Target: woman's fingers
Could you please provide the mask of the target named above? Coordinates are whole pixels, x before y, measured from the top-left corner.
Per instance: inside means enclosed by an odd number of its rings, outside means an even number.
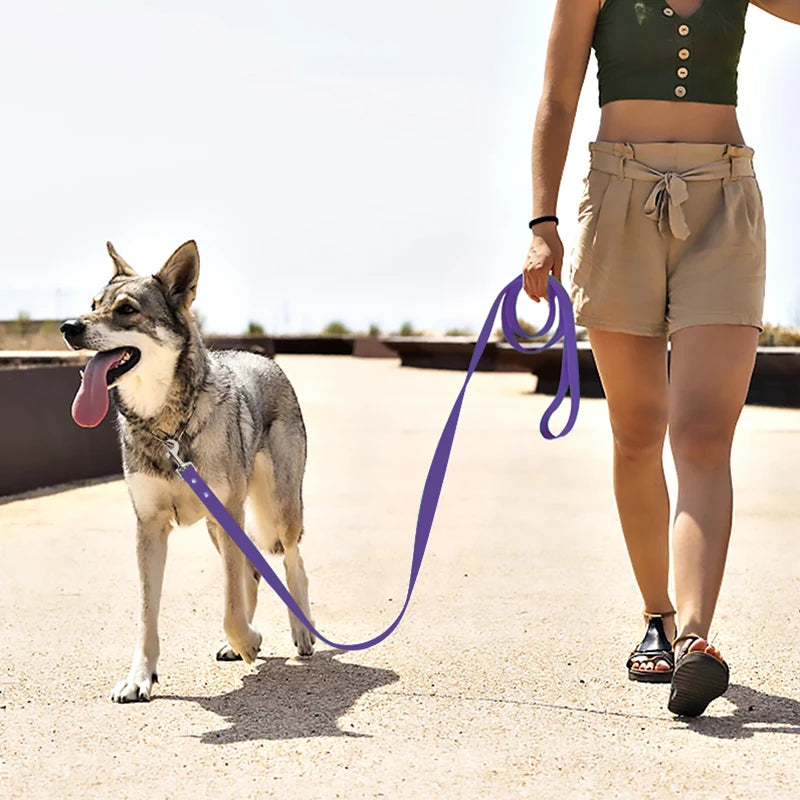
[[[523,287],[527,295],[537,303],[543,299],[547,299],[549,275],[552,271],[555,278],[560,281],[563,247],[556,231],[553,236],[541,236],[535,235],[529,249],[523,271]]]
[[[553,245],[542,237],[534,236],[522,272],[522,286],[526,293],[534,302],[538,303],[547,298],[547,288],[550,272],[557,278],[561,273],[561,266],[560,259],[556,257],[560,252],[560,241]]]

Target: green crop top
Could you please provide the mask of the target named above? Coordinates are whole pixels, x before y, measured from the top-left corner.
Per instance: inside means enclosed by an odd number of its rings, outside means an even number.
[[[737,105],[737,69],[745,32],[744,21],[750,0],[704,0],[698,11],[688,17],[680,17],[665,0],[605,0],[597,18],[592,44],[595,50],[598,64],[599,105],[619,99],[653,99],[700,102]]]

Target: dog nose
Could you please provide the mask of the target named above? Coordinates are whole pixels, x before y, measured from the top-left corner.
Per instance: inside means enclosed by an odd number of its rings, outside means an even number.
[[[59,330],[66,336],[77,335],[83,332],[86,327],[83,321],[75,319],[65,321],[61,326]]]

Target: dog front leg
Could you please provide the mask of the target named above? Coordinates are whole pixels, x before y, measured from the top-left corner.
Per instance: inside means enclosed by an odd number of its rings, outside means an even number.
[[[140,598],[137,642],[128,678],[117,683],[110,698],[116,702],[149,701],[153,683],[157,681],[157,663],[159,655],[159,642],[157,625],[167,550],[167,539],[171,527],[167,514],[147,520],[137,519],[137,557],[140,580]]]
[[[254,581],[252,567],[236,544],[215,520],[208,518],[207,522],[212,538],[216,537],[223,563],[224,583],[224,601],[225,605],[223,626],[227,642],[217,652],[217,660],[233,660],[238,656],[248,663],[254,662],[262,641],[262,635],[251,626],[252,615],[248,614],[250,602],[246,594],[246,584]],[[235,520],[241,525],[243,521],[243,512]]]

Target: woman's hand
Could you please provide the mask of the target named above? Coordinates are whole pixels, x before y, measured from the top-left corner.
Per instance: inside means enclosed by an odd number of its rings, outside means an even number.
[[[533,239],[528,252],[523,270],[523,287],[527,295],[537,303],[543,298],[547,298],[548,286],[548,277],[551,271],[556,279],[560,281],[564,250],[557,228],[553,221],[538,224],[539,232],[533,234]]]

